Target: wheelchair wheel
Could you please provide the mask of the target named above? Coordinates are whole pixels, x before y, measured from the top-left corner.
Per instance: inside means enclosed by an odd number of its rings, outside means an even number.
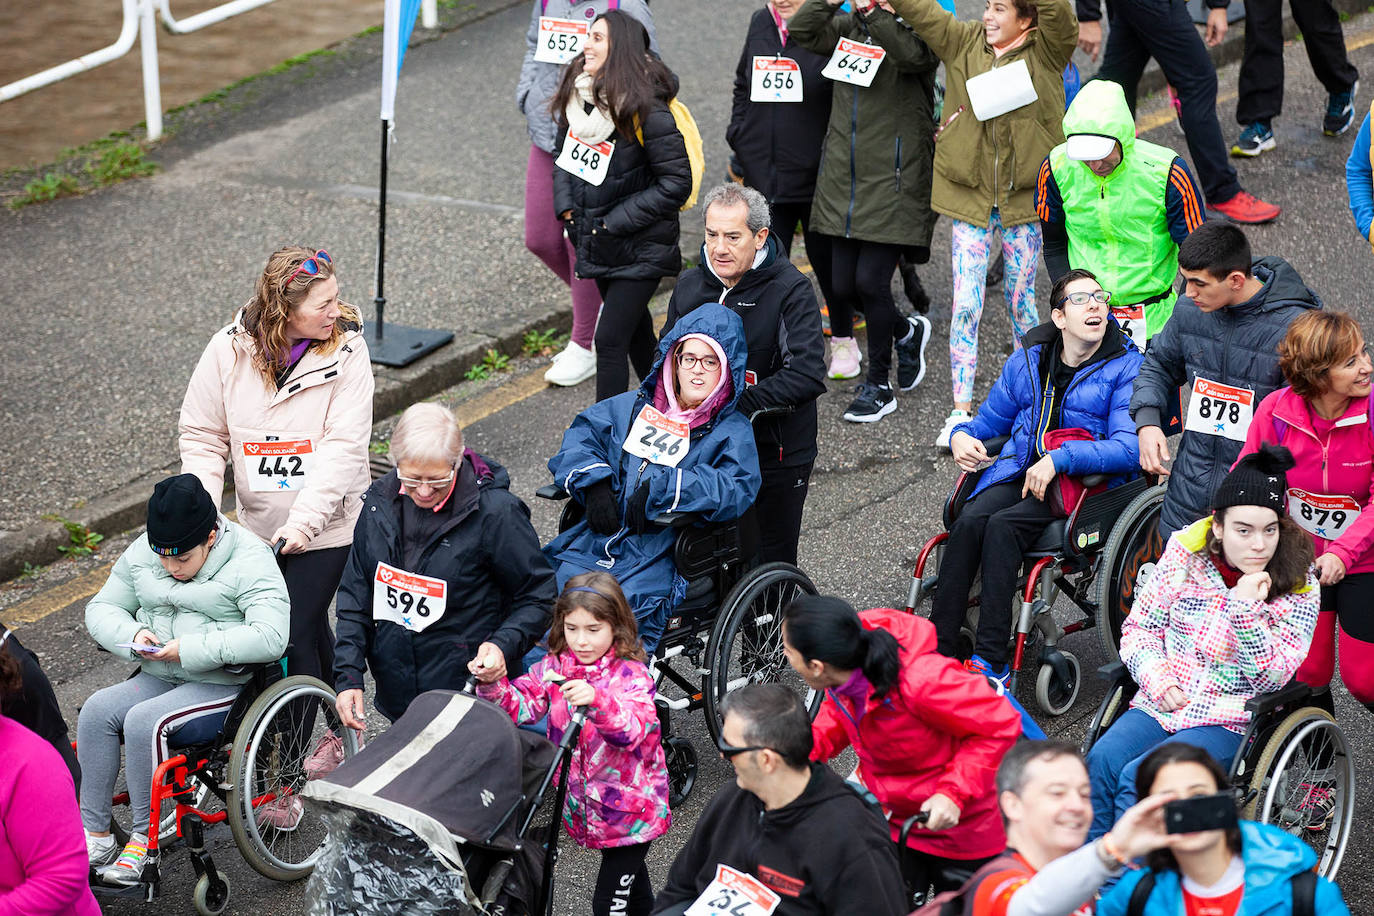
[[[1059,716],[1067,712],[1075,703],[1081,687],[1081,669],[1077,657],[1071,652],[1059,650],[1069,669],[1068,677],[1061,677],[1052,664],[1042,663],[1038,671],[1035,688],[1035,698],[1040,709],[1049,715]]]
[[[326,835],[318,815],[298,797],[306,784],[303,764],[329,729],[344,740],[345,755],[351,757],[357,750],[355,732],[341,726],[335,707],[335,693],[326,684],[312,677],[290,676],[274,683],[256,699],[243,718],[233,743],[229,769],[230,787],[227,799],[228,820],[237,846],[249,865],[266,877],[280,881],[296,880],[310,874]]]
[[[1244,818],[1275,825],[1311,844],[1319,856],[1318,874],[1335,881],[1351,831],[1354,812],[1354,767],[1344,735],[1330,714],[1313,706],[1291,712],[1271,733],[1251,774],[1249,800],[1244,809]]]
[[[664,749],[669,780],[669,803],[671,808],[676,808],[689,797],[694,787],[698,771],[698,755],[690,739],[683,737],[670,737],[664,741]]]
[[[193,893],[193,903],[197,913],[201,916],[217,916],[226,910],[231,894],[231,885],[227,876],[222,872],[218,873],[219,882],[212,886],[209,874],[202,874],[197,881]]]
[[[763,565],[746,574],[730,593],[720,609],[707,646],[706,660],[710,671],[704,677],[703,688],[707,727],[714,741],[719,738],[722,719],[720,704],[726,693],[750,683],[781,683],[798,693],[802,698],[810,715],[814,716],[823,696],[812,689],[794,672],[784,656],[782,642],[782,611],[791,601],[800,596],[817,594],[817,588],[800,569],[788,563],[776,562]]]
[[[1157,526],[1166,490],[1165,484],[1159,484],[1144,491],[1128,505],[1112,528],[1100,557],[1096,581],[1096,630],[1108,661],[1120,660],[1118,650],[1121,628],[1133,605],[1137,589],[1145,584],[1165,546],[1158,533]]]

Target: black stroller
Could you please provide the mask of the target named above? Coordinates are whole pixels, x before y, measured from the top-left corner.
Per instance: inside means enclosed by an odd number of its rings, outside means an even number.
[[[467,693],[437,690],[421,694],[393,726],[327,777],[310,783],[302,794],[321,810],[329,835],[306,890],[306,913],[314,916],[405,914],[409,916],[538,916],[552,913],[553,869],[567,784],[566,771],[585,716],[578,710],[558,747],[534,733],[516,728],[502,708]],[[566,777],[558,780],[550,824],[533,827],[543,801],[560,768]]]

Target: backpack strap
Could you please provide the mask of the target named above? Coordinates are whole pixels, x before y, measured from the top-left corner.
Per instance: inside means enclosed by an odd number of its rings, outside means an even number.
[[[1292,894],[1292,916],[1315,916],[1315,898],[1318,880],[1315,872],[1309,869],[1294,875],[1290,882]]]
[[[1154,889],[1156,880],[1156,873],[1152,870],[1145,873],[1133,889],[1127,907],[1127,916],[1144,916],[1148,900]]]

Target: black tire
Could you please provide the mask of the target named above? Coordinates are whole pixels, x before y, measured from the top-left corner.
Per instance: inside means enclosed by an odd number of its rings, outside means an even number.
[[[202,874],[197,881],[193,893],[193,904],[199,916],[218,916],[227,908],[231,893],[231,886],[227,875],[220,871],[218,874],[219,882],[212,887],[209,874]]]
[[[1354,809],[1354,766],[1345,737],[1331,715],[1320,708],[1308,707],[1291,712],[1270,734],[1249,778],[1250,793],[1242,817],[1277,826],[1311,844],[1318,857],[1317,873],[1334,881],[1340,868],[1352,828]],[[1309,812],[1328,809],[1311,807],[1314,791],[1329,803],[1329,816],[1320,824],[1314,822]]]
[[[343,738],[346,756],[356,753],[356,734],[342,726],[335,708],[335,693],[326,684],[312,677],[291,676],[275,682],[254,701],[241,722],[234,741],[229,766],[230,789],[227,798],[228,821],[236,843],[246,862],[262,875],[277,881],[294,881],[311,873],[325,836],[325,829],[317,813],[297,798],[306,784],[303,764],[328,729]],[[296,798],[292,806],[300,805],[301,813],[292,829],[279,829],[257,822],[267,805],[280,798]]]
[[[818,594],[813,582],[799,569],[789,563],[775,562],[760,566],[744,576],[722,604],[707,646],[706,661],[710,672],[703,677],[706,725],[713,740],[719,740],[722,720],[719,704],[727,693],[746,683],[781,683],[796,691],[814,718],[823,695],[809,688],[787,663],[782,646],[782,611],[795,597]]]
[[[1158,519],[1167,486],[1159,484],[1140,493],[1126,508],[1113,526],[1100,557],[1096,578],[1096,629],[1107,661],[1117,661],[1121,627],[1133,604],[1136,588],[1143,585],[1141,573],[1147,579],[1165,546],[1157,531]]]
[[[698,772],[698,756],[695,748],[690,739],[683,737],[670,737],[664,741],[664,749],[669,781],[669,803],[671,808],[676,808],[689,797],[694,788]]]

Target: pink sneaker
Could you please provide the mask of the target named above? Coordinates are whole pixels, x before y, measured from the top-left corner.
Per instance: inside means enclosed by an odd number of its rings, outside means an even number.
[[[856,378],[860,373],[860,353],[857,343],[854,338],[831,337],[831,355],[830,362],[827,372],[828,377],[841,380]]]
[[[257,806],[255,812],[258,828],[271,827],[280,832],[292,832],[298,827],[303,815],[304,805],[300,797],[295,795],[284,795]]]
[[[312,753],[303,763],[303,772],[308,780],[320,779],[334,771],[345,759],[344,745],[340,737],[330,729],[319,742]]]

